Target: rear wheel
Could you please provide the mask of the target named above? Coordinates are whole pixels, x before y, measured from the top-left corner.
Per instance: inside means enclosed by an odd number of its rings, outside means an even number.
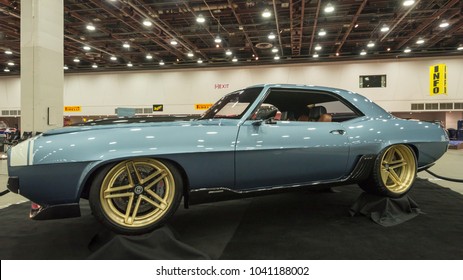
[[[149,232],[162,225],[176,210],[180,202],[183,188],[182,179],[176,168],[168,162],[147,158],[139,158],[124,161],[112,166],[106,167],[99,172],[92,184],[90,192],[90,204],[95,217],[107,227],[118,233],[127,234],[141,234]]]
[[[406,194],[412,187],[416,177],[417,169],[417,162],[415,154],[411,148],[402,144],[398,144],[389,147],[385,149],[377,156],[372,173],[367,180],[359,183],[360,187],[367,192],[390,197],[400,197]]]

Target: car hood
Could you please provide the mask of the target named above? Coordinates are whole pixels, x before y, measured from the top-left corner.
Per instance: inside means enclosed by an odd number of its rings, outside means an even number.
[[[209,119],[207,120],[197,120],[185,121],[163,122],[132,123],[112,124],[103,125],[85,126],[74,126],[58,128],[47,131],[43,133],[43,136],[53,135],[74,133],[86,131],[94,131],[112,129],[142,128],[147,127],[171,127],[194,126],[205,126],[220,125],[236,123],[238,120],[218,119]]]

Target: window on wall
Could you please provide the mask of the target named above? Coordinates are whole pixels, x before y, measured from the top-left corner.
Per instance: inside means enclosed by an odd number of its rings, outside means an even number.
[[[359,76],[359,87],[362,88],[381,88],[386,87],[386,75],[363,75]]]

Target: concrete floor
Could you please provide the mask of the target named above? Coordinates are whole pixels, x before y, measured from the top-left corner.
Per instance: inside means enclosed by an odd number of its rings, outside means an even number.
[[[448,150],[448,152],[440,159],[437,162],[430,170],[435,173],[441,176],[460,179],[463,179],[463,150]],[[457,183],[438,179],[431,175],[425,172],[420,172],[417,177],[426,178],[432,182],[444,187],[449,188],[459,193],[463,194],[463,183]],[[0,209],[16,203],[20,203],[28,200],[19,195],[10,193],[0,197]],[[7,179],[7,160],[0,160],[0,192],[6,189]]]

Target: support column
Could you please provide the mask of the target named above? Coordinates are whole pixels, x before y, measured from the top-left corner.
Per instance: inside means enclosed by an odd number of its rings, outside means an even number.
[[[21,0],[21,7],[21,127],[21,131],[38,131],[43,132],[50,129],[63,126],[63,120],[64,62],[63,54],[64,46],[64,11],[63,0]]]

